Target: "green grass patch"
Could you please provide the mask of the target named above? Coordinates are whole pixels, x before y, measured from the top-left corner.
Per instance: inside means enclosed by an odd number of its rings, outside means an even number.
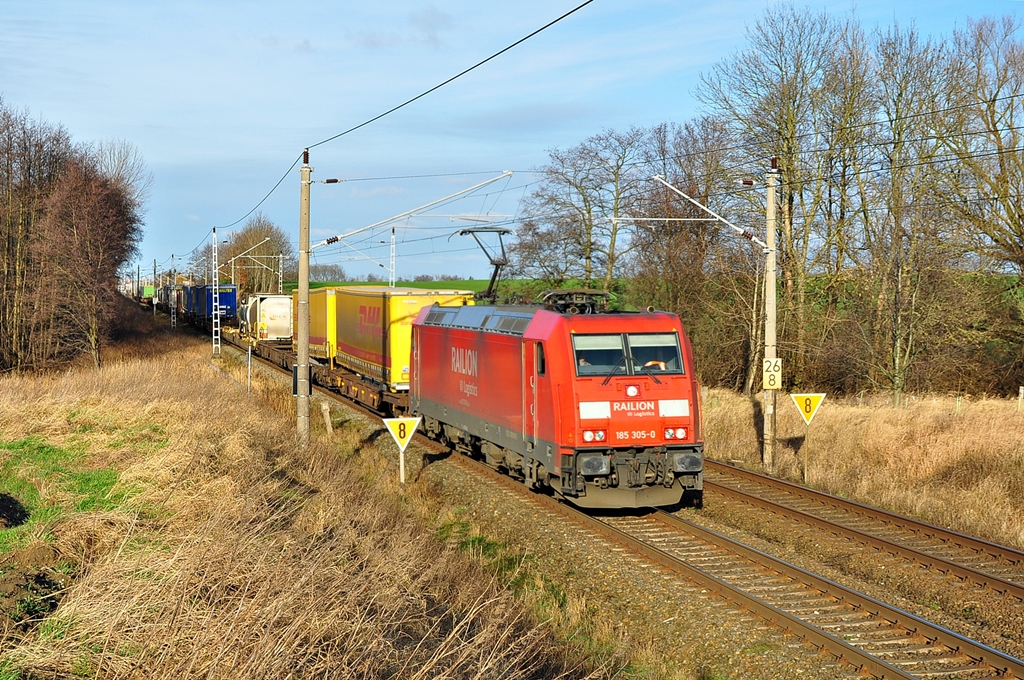
[[[765,641],[762,641],[741,650],[743,654],[752,655],[758,655],[779,650],[779,648],[777,644]]]
[[[26,544],[30,536],[37,534],[39,529],[69,511],[99,511],[112,509],[123,502],[127,489],[114,490],[118,480],[118,473],[111,469],[82,469],[80,465],[85,452],[78,448],[63,448],[49,445],[37,437],[30,437],[23,440],[11,442],[0,442],[0,493],[8,497],[6,524],[13,524],[0,531],[0,552],[6,552]]]
[[[532,576],[527,556],[511,549],[508,545],[475,532],[469,522],[458,516],[456,518],[441,525],[437,532],[438,539],[446,543],[454,543],[461,552],[468,553],[479,561],[501,581],[517,592],[534,587],[546,593],[544,586],[537,587],[539,580]],[[559,608],[565,605],[564,598],[553,597],[553,601]]]
[[[21,680],[25,677],[13,661],[0,660],[0,680]]]
[[[166,431],[162,426],[154,424],[144,426],[120,428],[116,437],[110,441],[109,448],[119,448],[130,446],[136,449],[153,450],[159,450],[169,443]]]

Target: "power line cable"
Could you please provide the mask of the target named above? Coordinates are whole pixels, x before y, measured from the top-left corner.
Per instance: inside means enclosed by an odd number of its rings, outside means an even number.
[[[587,0],[573,9],[545,25],[488,57],[437,85],[394,107],[362,123],[307,147],[311,149],[339,138],[368,125],[420,99],[465,75],[528,40],[592,3],[595,0]]]
[[[309,149],[317,147],[351,133],[401,109],[454,81],[523,43],[575,13],[595,0],[585,0],[584,2],[550,22],[488,57],[437,85],[402,103],[380,114],[342,132],[310,145],[305,148]],[[221,228],[227,229],[236,225],[251,215],[273,194],[303,157],[301,153],[281,177],[260,201],[253,208],[240,218]]]

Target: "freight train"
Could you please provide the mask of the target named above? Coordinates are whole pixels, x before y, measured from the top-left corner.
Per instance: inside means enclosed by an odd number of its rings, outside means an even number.
[[[202,284],[198,285],[168,284],[156,289],[155,304],[158,310],[168,313],[174,312],[177,318],[209,331],[214,317],[214,291],[216,287],[221,323],[233,325],[237,322],[237,286],[233,284]],[[140,300],[144,305],[149,302]]]
[[[458,452],[478,458],[540,491],[545,490],[584,508],[629,508],[703,504],[703,447],[700,394],[689,340],[677,315],[660,311],[608,312],[599,291],[551,291],[537,305],[477,305],[471,291],[353,286],[315,289],[309,294],[311,381],[367,406],[383,416],[421,416],[424,433]],[[258,294],[242,302],[237,340],[252,347],[255,353],[291,370],[296,360],[297,296]]]

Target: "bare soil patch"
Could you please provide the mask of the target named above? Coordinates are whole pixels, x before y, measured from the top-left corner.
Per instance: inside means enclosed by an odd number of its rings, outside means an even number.
[[[58,551],[49,545],[38,543],[0,556],[0,633],[6,635],[16,632],[26,632],[41,622],[45,616],[56,610],[64,590],[70,583],[71,577],[61,571],[62,563]]]

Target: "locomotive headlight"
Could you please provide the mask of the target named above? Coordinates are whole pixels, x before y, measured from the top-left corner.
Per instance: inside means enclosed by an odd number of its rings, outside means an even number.
[[[625,388],[625,393],[627,397],[632,398],[637,398],[640,394],[640,390],[638,385],[627,385]]]
[[[593,431],[588,430],[583,432],[583,438],[585,442],[591,442],[594,440],[595,436]]]
[[[605,440],[606,435],[604,431],[603,430],[599,430],[595,432],[595,439],[600,442]]]
[[[666,428],[666,429],[664,433],[664,438],[667,439],[673,439],[675,436],[675,429],[671,428]]]
[[[580,472],[585,475],[607,475],[610,471],[610,461],[608,457],[604,455],[582,455],[578,457],[578,461]]]
[[[673,455],[673,470],[676,472],[699,472],[702,468],[702,457],[694,453],[678,453]]]
[[[685,439],[687,435],[685,428],[677,428],[675,431],[676,438],[681,439]]]

